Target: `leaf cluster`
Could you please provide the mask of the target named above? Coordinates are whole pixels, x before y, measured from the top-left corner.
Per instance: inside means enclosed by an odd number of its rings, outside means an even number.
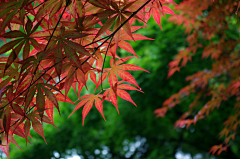
[[[238,10],[240,3],[232,0],[226,1],[217,0],[213,1],[206,0],[197,2],[193,0],[188,1],[184,1],[174,9],[180,11],[178,18],[172,16],[169,20],[179,25],[182,25],[186,28],[184,32],[188,35],[187,39],[189,46],[179,51],[179,52],[169,64],[169,70],[168,77],[171,77],[175,73],[187,65],[188,62],[192,60],[198,50],[201,50],[202,58],[211,58],[213,64],[210,70],[206,68],[186,77],[186,81],[190,83],[178,91],[180,92],[174,94],[163,103],[163,107],[155,110],[156,115],[160,117],[164,116],[168,110],[181,103],[192,94],[195,94],[195,98],[189,106],[189,109],[183,113],[179,120],[175,121],[175,127],[181,128],[185,127],[188,128],[191,124],[195,125],[200,120],[206,118],[216,109],[226,104],[223,104],[233,100],[235,104],[228,105],[232,110],[225,122],[222,122],[224,126],[219,134],[219,139],[222,139],[222,143],[218,145],[214,145],[210,150],[211,153],[220,155],[222,151],[226,151],[234,140],[239,128],[239,98],[239,43],[240,39],[239,28],[239,14]],[[186,6],[193,6],[190,8]]]
[[[117,100],[118,96],[134,104],[130,96],[125,90],[136,90],[142,92],[134,78],[128,71],[142,70],[148,72],[137,66],[123,63],[133,57],[131,56],[122,58],[117,55],[119,48],[124,49],[134,56],[138,57],[135,52],[127,41],[134,41],[138,40],[151,39],[133,32],[145,26],[151,14],[160,26],[160,18],[166,14],[170,14],[175,15],[172,10],[165,5],[167,3],[175,3],[168,0],[122,0],[86,0],[82,1],[76,0],[39,0],[35,1],[31,0],[23,0],[11,1],[5,0],[0,2],[0,38],[6,43],[0,47],[0,74],[1,78],[0,89],[0,96],[1,102],[0,107],[1,149],[8,156],[9,142],[16,144],[13,136],[17,135],[25,139],[28,144],[29,131],[32,127],[45,140],[43,129],[43,122],[54,125],[53,118],[53,106],[55,106],[60,114],[58,101],[73,103],[67,96],[71,86],[74,90],[79,102],[73,112],[82,107],[83,124],[86,116],[92,107],[93,103],[104,119],[102,102],[105,100],[111,102],[118,111]],[[95,90],[93,94],[85,95],[81,95],[82,88],[86,86],[90,78],[95,85]],[[109,69],[104,67],[106,55],[111,58]],[[103,88],[102,84],[106,78],[108,78],[109,88]],[[143,22],[143,26],[134,26],[135,21]],[[6,54],[10,52],[9,56]]]

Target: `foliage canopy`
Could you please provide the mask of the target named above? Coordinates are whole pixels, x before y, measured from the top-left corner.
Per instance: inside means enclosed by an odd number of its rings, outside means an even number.
[[[82,118],[83,116],[82,124],[84,124],[84,119],[94,104],[105,120],[103,112],[103,100],[110,101],[118,111],[117,96],[126,100],[136,105],[125,90],[136,90],[142,92],[140,87],[136,82],[134,78],[128,71],[142,70],[148,72],[140,67],[130,64],[122,64],[134,56],[120,57],[116,53],[121,48],[138,57],[130,45],[126,40],[134,41],[138,40],[151,39],[141,35],[132,33],[145,25],[152,13],[160,27],[160,17],[165,14],[174,14],[172,10],[163,4],[175,2],[165,0],[161,1],[141,0],[136,1],[128,0],[121,1],[117,0],[110,1],[106,0],[97,1],[93,0],[80,1],[78,0],[50,0],[46,1],[40,0],[35,1],[31,0],[23,0],[15,1],[7,0],[0,2],[0,25],[0,38],[7,43],[0,47],[0,55],[4,55],[0,58],[1,66],[1,82],[0,86],[1,94],[1,139],[2,143],[1,150],[9,156],[9,142],[16,143],[13,135],[17,135],[25,139],[27,145],[30,128],[32,127],[46,142],[42,124],[46,123],[54,125],[53,118],[53,107],[56,107],[60,114],[58,101],[73,103],[67,96],[71,86],[75,91],[79,102],[73,112],[82,107],[83,107]],[[81,91],[83,87],[87,87],[87,82],[90,78],[95,85],[95,90],[93,94],[85,95],[81,95]],[[104,67],[106,56],[111,57],[109,69]],[[103,88],[102,84],[108,77],[109,88]],[[133,26],[135,20],[145,23],[143,26]]]
[[[199,48],[203,47],[203,58],[210,56],[214,62],[211,70],[204,70],[186,78],[191,83],[172,96],[163,103],[164,107],[156,110],[157,116],[163,116],[167,111],[193,92],[197,94],[194,101],[190,106],[188,111],[175,123],[176,127],[188,126],[209,115],[214,108],[218,108],[222,103],[232,97],[236,97],[236,105],[233,109],[233,113],[224,123],[225,127],[219,136],[226,136],[223,144],[213,146],[210,152],[219,154],[228,147],[229,141],[234,139],[239,123],[239,79],[238,73],[239,55],[239,36],[227,37],[225,32],[234,30],[238,33],[239,29],[232,28],[237,18],[233,11],[238,10],[239,4],[232,0],[227,2],[206,0],[202,2],[191,0],[183,2],[174,9],[181,11],[178,16],[165,4],[169,3],[176,4],[171,0],[98,0],[87,0],[83,1],[75,0],[16,0],[5,0],[0,2],[0,37],[5,43],[0,49],[0,72],[1,80],[0,87],[1,103],[0,107],[1,149],[9,157],[9,141],[17,145],[13,135],[17,135],[25,139],[27,145],[31,127],[46,141],[43,130],[43,123],[53,124],[53,107],[57,109],[60,115],[58,100],[70,103],[79,102],[70,115],[83,106],[82,126],[87,115],[94,105],[105,120],[103,109],[103,101],[110,101],[118,111],[117,96],[136,105],[129,94],[124,90],[133,90],[142,91],[133,76],[128,72],[137,70],[148,71],[132,64],[123,64],[134,56],[139,57],[127,41],[146,40],[154,40],[133,32],[144,27],[152,14],[161,29],[161,17],[167,14],[175,15],[170,19],[178,24],[184,23],[188,37],[189,47],[179,52],[169,64],[169,77],[186,65]],[[90,79],[95,85],[95,89],[92,94],[82,95],[81,91],[84,87],[88,90],[87,83]],[[73,102],[66,96],[72,86],[79,100]],[[126,50],[132,56],[120,57],[118,53],[119,48]],[[107,58],[111,59],[108,67],[103,67]],[[143,26],[136,26],[134,21],[142,22]],[[204,105],[200,104],[203,98],[208,100]],[[109,84],[108,88],[103,88],[104,81]]]

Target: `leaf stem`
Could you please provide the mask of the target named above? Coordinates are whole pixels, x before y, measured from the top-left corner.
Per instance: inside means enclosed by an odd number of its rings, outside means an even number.
[[[106,57],[108,50],[113,38],[113,36],[112,36],[110,41],[107,47],[107,48],[104,58],[102,67],[101,72],[101,91],[103,90],[102,81],[103,83],[102,77],[104,66],[106,58]]]

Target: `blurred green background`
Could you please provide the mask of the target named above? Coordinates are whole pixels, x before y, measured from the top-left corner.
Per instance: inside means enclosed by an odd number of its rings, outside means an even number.
[[[130,42],[140,59],[134,58],[128,62],[139,66],[151,72],[149,73],[138,71],[132,73],[145,94],[135,91],[128,91],[137,105],[137,108],[131,103],[119,98],[118,103],[120,115],[118,114],[114,106],[108,102],[104,102],[104,113],[106,121],[103,120],[99,112],[94,108],[90,111],[85,120],[85,126],[82,128],[82,109],[77,110],[70,118],[67,118],[75,106],[67,103],[60,103],[61,117],[55,112],[54,117],[55,124],[60,130],[60,131],[50,125],[44,125],[44,132],[48,145],[46,145],[43,139],[35,132],[31,130],[32,140],[31,138],[32,145],[26,146],[25,140],[16,137],[17,142],[23,150],[23,152],[14,145],[10,145],[10,159],[53,159],[57,158],[76,159],[123,159],[127,158],[134,159],[209,159],[222,159],[226,158],[231,159],[239,158],[240,154],[238,151],[240,142],[238,136],[232,144],[231,148],[217,157],[211,156],[208,152],[213,145],[219,144],[223,141],[217,136],[222,128],[222,123],[228,116],[229,109],[227,105],[231,104],[231,101],[222,104],[226,106],[220,107],[218,111],[214,111],[208,118],[201,120],[194,126],[191,125],[188,129],[184,128],[173,129],[174,123],[187,109],[189,105],[195,97],[191,95],[180,104],[168,112],[164,118],[156,118],[154,114],[154,110],[162,106],[162,103],[173,94],[177,92],[187,84],[185,77],[194,73],[199,70],[211,68],[211,59],[201,60],[201,49],[189,64],[179,72],[175,73],[171,78],[167,79],[168,68],[168,64],[179,50],[187,46],[185,39],[184,30],[181,26],[177,26],[167,21],[165,17],[162,21],[163,32],[151,17],[148,23],[148,27],[139,30],[136,32],[156,40],[151,42],[146,40],[134,42]],[[73,90],[71,89],[69,96],[74,102],[77,99]],[[120,56],[123,57],[130,54],[120,49]],[[92,84],[88,82],[89,90],[94,89]],[[89,93],[85,89],[82,94]]]

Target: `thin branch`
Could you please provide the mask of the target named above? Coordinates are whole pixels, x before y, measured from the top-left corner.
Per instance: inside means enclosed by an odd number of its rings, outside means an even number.
[[[27,9],[30,10],[34,10],[39,7],[47,1],[48,0],[45,0],[45,1],[39,4],[32,9]],[[29,12],[26,12],[28,13],[25,13],[26,16]]]
[[[67,7],[69,2],[71,1],[69,0],[68,0],[65,7],[64,8],[64,9],[61,14],[53,30],[52,34],[51,34],[49,39],[43,51],[46,51],[48,46],[49,45],[51,40],[53,36],[55,31],[56,31],[58,24],[59,24],[62,17]],[[32,84],[34,78],[36,74],[36,73],[41,61],[39,61],[34,71],[30,84]],[[27,97],[27,95],[28,93],[30,89],[29,88],[26,94]],[[25,99],[26,102],[26,97]]]
[[[56,24],[52,33],[50,36],[50,37],[43,51],[46,51],[49,44],[53,36],[55,31],[56,31],[58,24],[59,24],[62,17],[67,7],[69,2],[71,1],[69,0],[68,0],[66,6],[65,5],[64,9],[61,14],[57,22],[57,24]],[[34,74],[32,78],[33,81],[33,79],[39,66],[40,62],[39,62],[34,72]],[[32,83],[32,81],[30,82]]]
[[[107,47],[107,48],[104,58],[102,67],[101,72],[101,90],[103,90],[102,81],[103,83],[102,77],[104,66],[106,58],[106,57],[108,50],[113,38],[113,36],[112,36],[110,41]]]
[[[134,16],[144,7],[152,0],[149,0],[143,4],[139,9],[133,12],[131,16],[129,16],[127,20],[122,23],[116,30],[109,35],[96,41],[95,41],[84,46],[85,47],[100,41],[104,39],[112,36],[116,34],[116,32],[122,28],[123,26],[124,25]]]

